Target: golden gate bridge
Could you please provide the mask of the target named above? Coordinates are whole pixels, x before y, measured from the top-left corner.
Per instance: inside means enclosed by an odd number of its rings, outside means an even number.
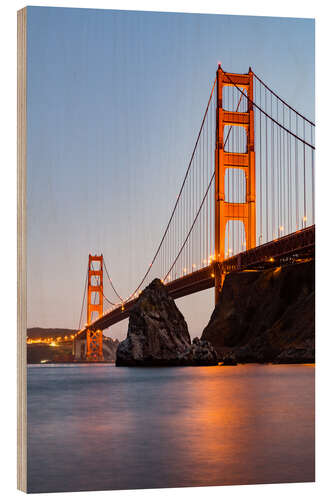
[[[140,281],[127,297],[122,297],[111,279],[103,255],[89,256],[78,330],[73,341],[73,353],[90,361],[103,361],[103,330],[128,317],[131,309],[144,287],[155,277],[159,277],[168,289],[171,296],[176,299],[214,286],[216,302],[223,287],[224,279],[227,273],[297,262],[314,256],[315,231],[314,226],[315,211],[314,202],[314,147],[315,124],[292,107],[256,75],[250,67],[247,74],[227,73],[219,65],[180,190],[164,232],[153,257]],[[87,311],[86,322],[82,325],[85,302]],[[106,296],[106,286],[110,289]]]

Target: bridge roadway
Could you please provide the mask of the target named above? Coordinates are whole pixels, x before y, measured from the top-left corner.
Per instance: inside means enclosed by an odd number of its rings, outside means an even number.
[[[214,287],[215,281],[213,274],[214,272],[214,266],[219,265],[220,272],[228,273],[249,270],[256,270],[263,269],[274,266],[275,267],[281,264],[314,257],[315,239],[315,225],[309,227],[279,238],[270,242],[256,247],[229,258],[218,264],[215,262],[208,266],[165,284],[172,298],[176,299],[201,291]],[[114,324],[118,323],[129,316],[130,311],[137,299],[134,299],[124,304],[123,309],[119,306],[96,320],[89,327],[103,330]],[[80,337],[86,334],[86,327],[77,333],[75,337]]]

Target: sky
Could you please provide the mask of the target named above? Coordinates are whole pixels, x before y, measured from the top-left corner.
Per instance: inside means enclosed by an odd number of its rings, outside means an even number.
[[[246,73],[249,67],[284,99],[306,116],[314,120],[314,20],[302,19],[167,13],[36,7],[28,7],[28,78],[27,82],[28,130],[27,136],[28,326],[78,328],[88,254],[103,254],[113,281],[125,297],[136,287],[156,250],[182,182],[219,62],[227,72]],[[176,300],[188,324],[191,337],[200,336],[211,315],[214,305],[214,289]],[[108,329],[107,334],[122,339],[127,335],[127,320]]]

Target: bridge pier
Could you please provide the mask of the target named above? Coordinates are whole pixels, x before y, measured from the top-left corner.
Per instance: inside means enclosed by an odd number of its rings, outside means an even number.
[[[103,337],[102,330],[97,330],[87,329],[86,342],[86,357],[87,361],[104,361],[103,352]]]

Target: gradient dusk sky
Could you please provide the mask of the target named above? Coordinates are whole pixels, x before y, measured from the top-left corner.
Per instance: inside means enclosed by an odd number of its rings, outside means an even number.
[[[247,73],[249,66],[284,99],[310,119],[314,119],[314,20],[298,19],[121,11],[61,8],[28,7],[28,172],[27,177],[28,241],[28,326],[78,328],[88,253],[103,253],[111,275],[121,294],[127,296],[137,285],[149,264],[164,230],[183,178],[200,124],[219,60],[225,70],[236,73]],[[212,312],[214,293],[212,289],[176,301],[188,323],[191,336],[200,335]],[[121,339],[127,335],[127,320],[109,328],[106,333]]]

